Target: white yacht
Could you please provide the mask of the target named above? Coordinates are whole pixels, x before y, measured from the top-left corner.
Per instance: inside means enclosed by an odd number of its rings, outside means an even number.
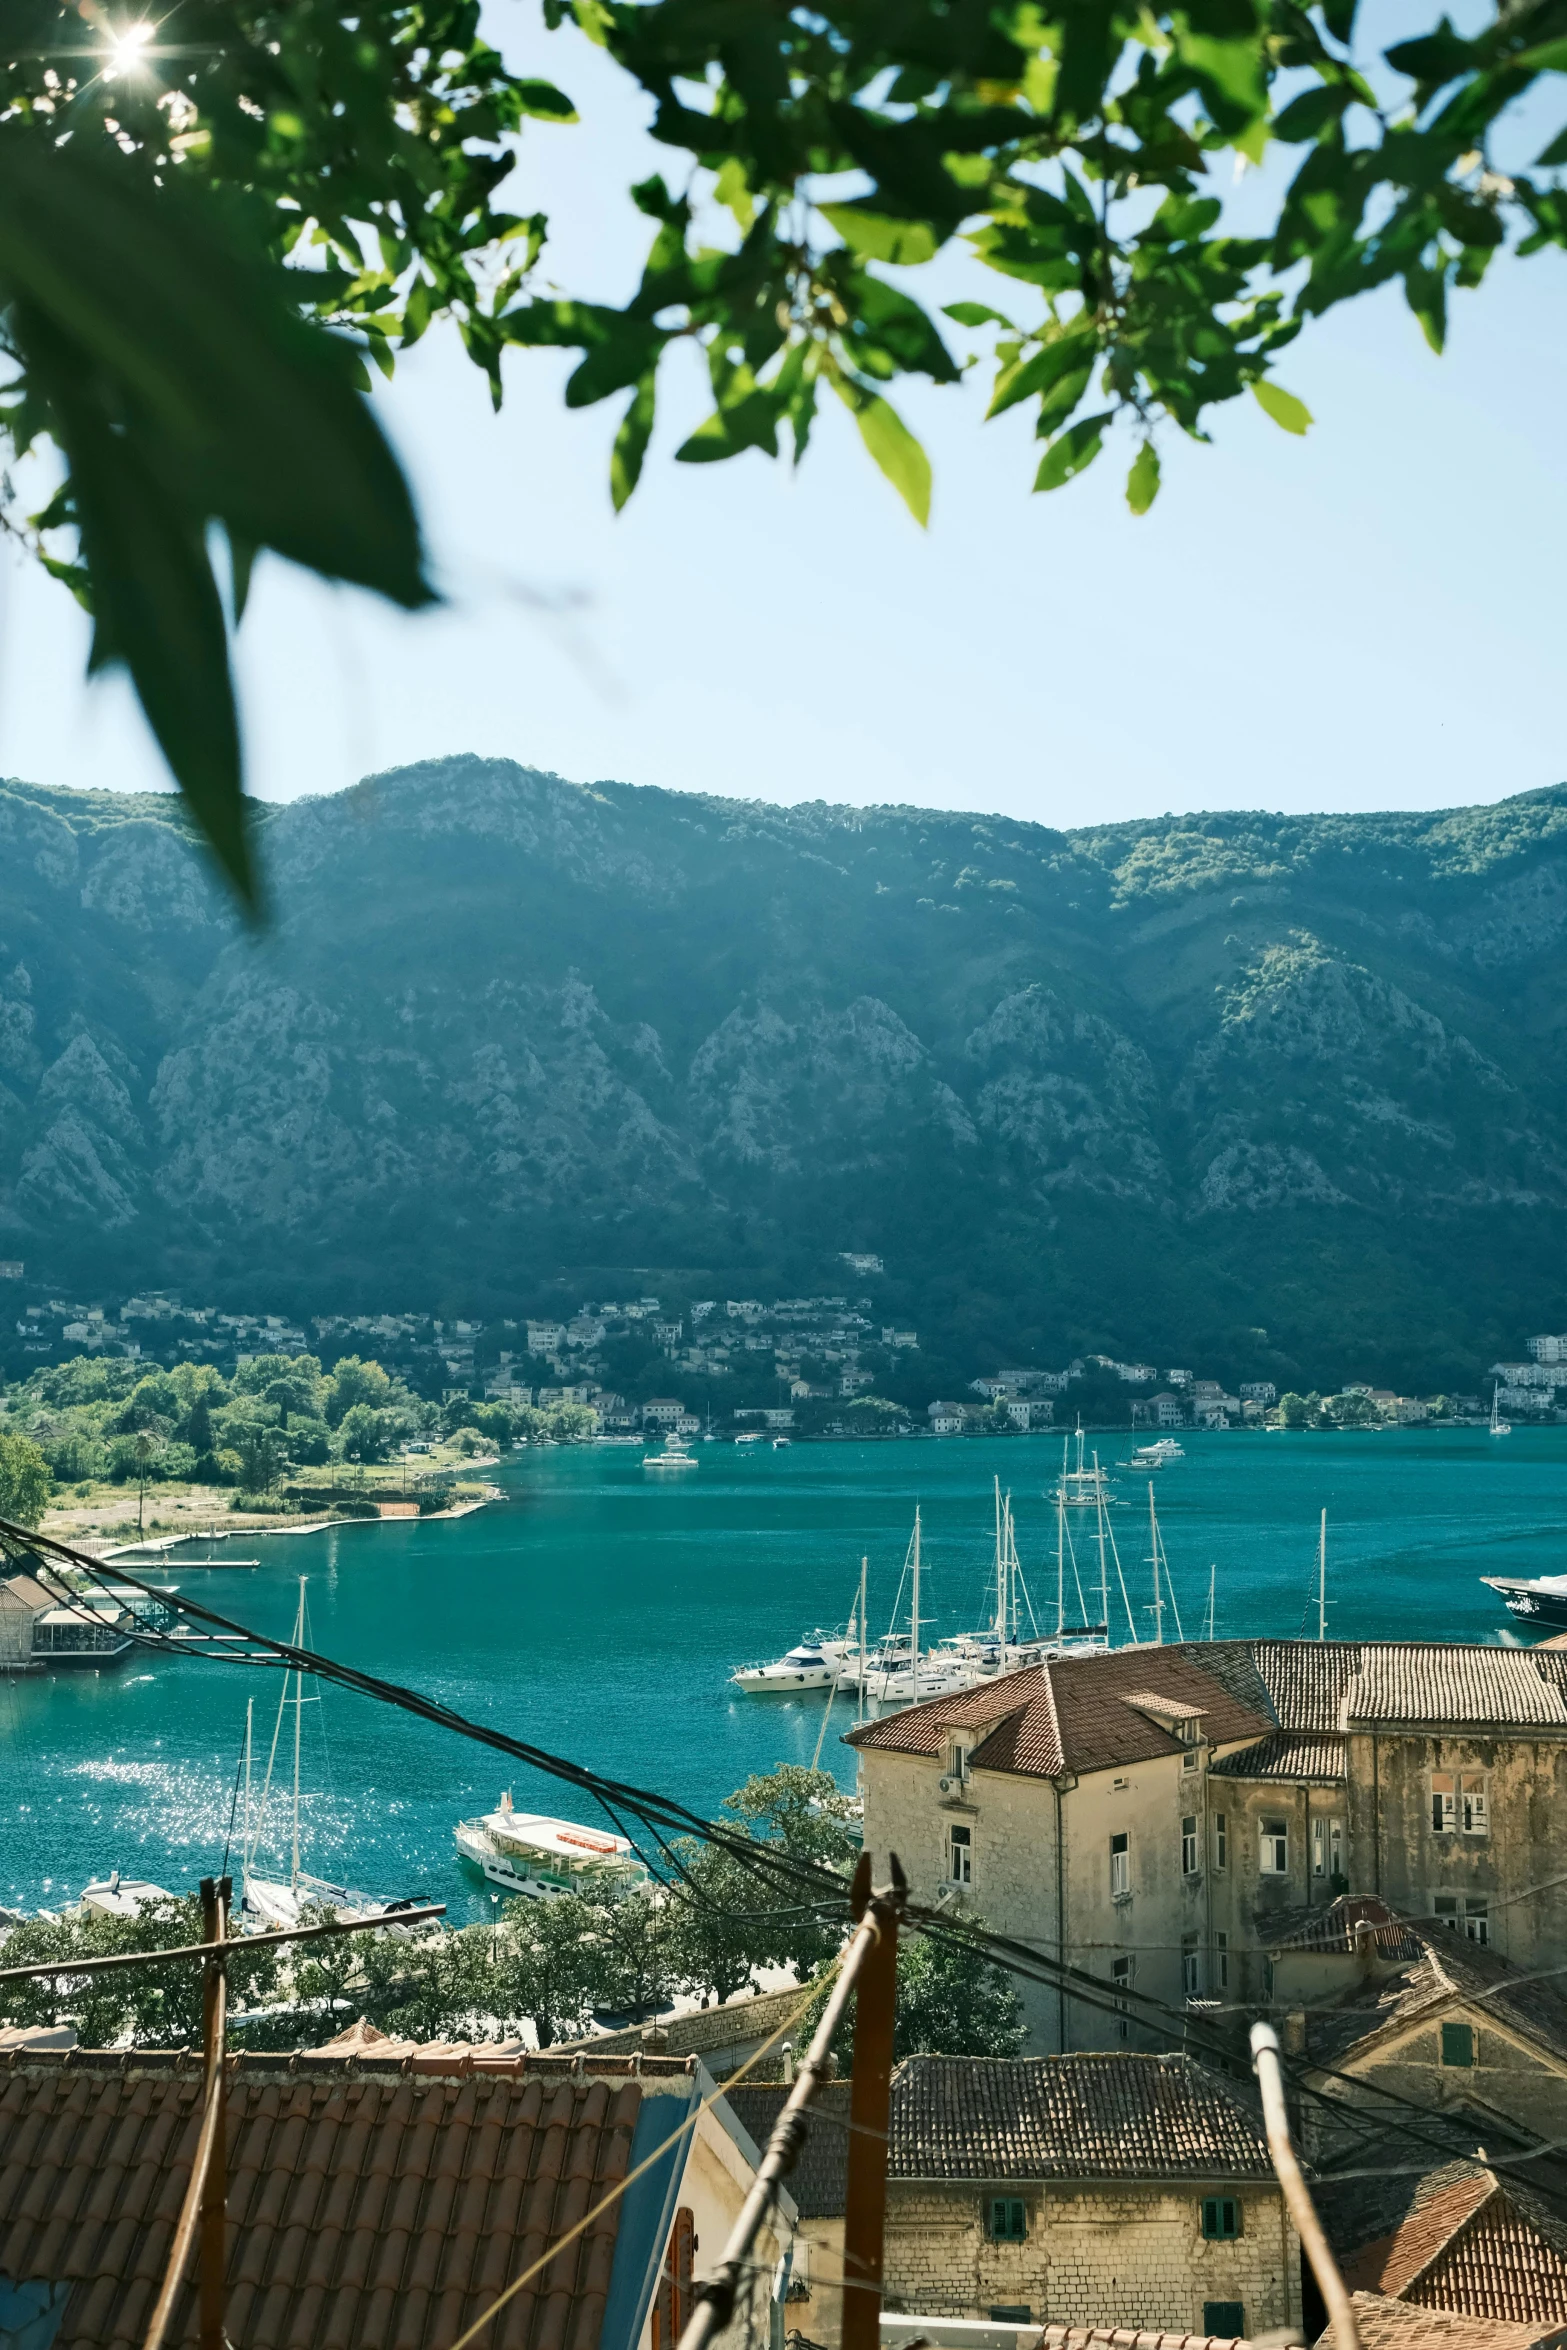
[[[642,1466],[645,1471],[665,1473],[695,1470],[700,1466],[685,1440],[669,1430],[660,1452],[644,1455]]]
[[[135,1920],[144,1908],[170,1904],[177,1898],[167,1890],[151,1882],[123,1876],[119,1869],[114,1869],[108,1878],[91,1882],[83,1890],[77,1904],[77,1914]]]
[[[1499,1383],[1494,1383],[1493,1388],[1493,1397],[1489,1425],[1489,1433],[1494,1437],[1510,1435],[1512,1431],[1511,1424],[1500,1417],[1499,1404]]]
[[[1091,1456],[1091,1465],[1085,1465],[1084,1450],[1085,1436],[1080,1419],[1075,1432],[1076,1464],[1070,1465],[1071,1437],[1063,1437],[1063,1459],[1056,1497],[1068,1507],[1097,1509],[1102,1506],[1115,1506],[1110,1490],[1110,1480],[1096,1453]]]
[[[829,1637],[820,1633],[797,1645],[775,1662],[740,1667],[731,1676],[731,1684],[750,1694],[793,1693],[849,1683],[851,1658],[857,1663],[857,1636],[852,1624],[847,1632]]]
[[[550,1816],[516,1813],[508,1790],[495,1811],[457,1824],[453,1834],[461,1857],[480,1869],[488,1881],[508,1893],[536,1899],[593,1889],[625,1894],[648,1882],[648,1871],[626,1838]]]
[[[1134,1448],[1126,1462],[1118,1465],[1142,1474],[1162,1469],[1177,1460],[1185,1459],[1184,1448],[1173,1439],[1164,1438]]]

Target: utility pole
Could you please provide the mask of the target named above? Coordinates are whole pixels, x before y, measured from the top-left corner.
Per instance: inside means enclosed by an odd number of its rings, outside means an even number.
[[[224,2321],[226,2256],[226,2125],[222,2080],[225,2062],[226,1958],[213,1953],[204,1962],[203,2002],[206,2096],[216,2104],[211,2151],[201,2196],[199,2247],[199,2350],[225,2350]],[[233,1880],[226,1876],[201,1881],[203,1939],[209,1942],[227,1941]]]
[[[898,1922],[905,1891],[902,1871],[894,1855],[892,1884],[870,1897],[866,1908],[878,1932],[861,1966],[857,1983],[843,2261],[842,2350],[878,2350],[883,2270],[886,2188],[897,1981]]]

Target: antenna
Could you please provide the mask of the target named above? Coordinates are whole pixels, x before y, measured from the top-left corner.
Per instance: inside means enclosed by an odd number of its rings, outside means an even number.
[[[1325,1507],[1321,1513],[1319,1540],[1318,1615],[1318,1642],[1325,1642],[1326,1630],[1325,1580],[1326,1570],[1326,1533],[1327,1513]]]

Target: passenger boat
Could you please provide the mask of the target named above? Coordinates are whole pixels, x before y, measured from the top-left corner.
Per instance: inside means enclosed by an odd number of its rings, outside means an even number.
[[[508,1790],[495,1811],[457,1824],[454,1834],[459,1854],[501,1890],[533,1900],[596,1890],[623,1896],[648,1882],[648,1871],[626,1838],[544,1815],[516,1813]]]
[[[645,1455],[642,1464],[645,1471],[663,1473],[695,1470],[700,1466],[684,1440],[669,1431],[659,1452]]]
[[[1555,1629],[1567,1628],[1567,1574],[1526,1579],[1484,1576],[1479,1579],[1499,1595],[1510,1614],[1539,1626]]]

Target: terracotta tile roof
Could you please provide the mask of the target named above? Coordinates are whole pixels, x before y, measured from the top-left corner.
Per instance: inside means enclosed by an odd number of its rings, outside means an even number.
[[[1401,2030],[1431,2010],[1476,2021],[1483,2030],[1487,2016],[1532,2040],[1567,2065],[1567,1997],[1551,1982],[1532,1980],[1499,1953],[1449,1931],[1415,1925],[1406,1929],[1419,1955],[1401,1975],[1367,1987],[1334,2011],[1310,2018],[1308,2050],[1318,2061],[1337,2064],[1366,2042],[1384,2033]]]
[[[1567,2215],[1536,2189],[1500,2179],[1483,2164],[1460,2161],[1412,2181],[1406,2209],[1395,2226],[1340,2258],[1346,2285],[1428,2307],[1513,2322],[1567,2324]]]
[[[1428,1721],[1444,1723],[1486,1723],[1567,1728],[1567,1700],[1554,1678],[1543,1673],[1529,1650],[1429,1643],[1374,1643],[1361,1648],[1359,1671],[1344,1693],[1344,1721]]]
[[[1090,1771],[1181,1752],[1179,1741],[1138,1706],[1147,1703],[1183,1714],[1203,1714],[1205,1735],[1217,1744],[1255,1738],[1273,1726],[1268,1717],[1235,1695],[1230,1680],[1207,1668],[1211,1652],[1197,1643],[1161,1649],[1157,1698],[1146,1689],[1150,1666],[1146,1649],[1125,1649],[1094,1658],[1060,1659],[964,1693],[904,1710],[848,1735],[848,1744],[925,1756],[941,1753],[953,1726],[995,1724],[972,1750],[972,1766],[1032,1776],[1053,1776],[1065,1771]]]
[[[1264,1948],[1274,1953],[1289,1950],[1330,1950],[1353,1953],[1359,1927],[1369,1926],[1374,1945],[1383,1957],[1417,1963],[1423,1956],[1423,1946],[1415,1932],[1401,1919],[1396,1918],[1380,1898],[1373,1895],[1341,1895],[1326,1905],[1273,1913],[1260,1926]]]
[[[1310,1731],[1282,1730],[1272,1732],[1255,1745],[1220,1758],[1210,1766],[1214,1774],[1246,1779],[1311,1780],[1341,1781],[1346,1775],[1345,1739],[1341,1736]]]
[[[804,2142],[795,2164],[785,2182],[802,2219],[842,2216],[845,2206],[851,2084],[844,2080],[823,2085],[806,2115]],[[745,2084],[725,2094],[727,2103],[760,2152],[764,2150],[790,2089],[781,2084]]]
[[[1354,1722],[1460,1723],[1567,1730],[1567,1654],[1449,1643],[1188,1642],[1159,1649],[1155,1665],[1146,1646],[1091,1657],[1063,1659],[897,1713],[847,1734],[846,1744],[931,1757],[943,1751],[950,1728],[970,1725],[983,1733],[971,1756],[976,1766],[1036,1777],[1097,1770],[1174,1753],[1178,1743],[1153,1715],[1202,1713],[1204,1733],[1215,1747],[1247,1741],[1246,1753],[1219,1758],[1214,1769],[1235,1777],[1343,1777],[1343,1734]]]
[[[1097,2326],[1074,2327],[1055,2325],[1045,2327],[1031,2350],[1251,2350],[1244,2338]]]
[[[1335,1731],[1341,1727],[1341,1704],[1344,1691],[1359,1665],[1361,1645],[1297,1640],[1259,1641],[1250,1643],[1260,1677],[1267,1688],[1278,1723],[1289,1729]]]
[[[443,2350],[498,2290],[624,2173],[643,2098],[684,2088],[622,2061],[597,2079],[565,2060],[484,2050],[401,2052],[401,2044],[378,2043],[361,2055],[322,2051],[294,2058],[245,2055],[229,2060],[229,2334],[249,2350],[360,2350],[395,2341],[399,2350]],[[0,2062],[0,2274],[74,2284],[55,2350],[113,2350],[142,2341],[198,2135],[200,2063],[177,2055],[15,2052]],[[622,2206],[618,2203],[503,2313],[486,2339],[497,2350],[596,2350]],[[195,2291],[187,2286],[169,2338],[182,2346],[196,2341]]]
[[[1564,2337],[1559,2329],[1528,2323],[1508,2323],[1457,2312],[1422,2308],[1361,2290],[1353,2293],[1353,2307],[1363,2350],[1555,2350]],[[1319,2338],[1318,2350],[1337,2350],[1331,2325]]]
[[[1261,2122],[1240,2094],[1182,2057],[1116,2052],[1014,2059],[917,2056],[904,2059],[894,2076],[890,2132],[889,2176],[909,2179],[1184,2178],[1195,2179],[1272,2178]]]
[[[58,1606],[60,1599],[59,1593],[51,1591],[33,1577],[24,1573],[18,1573],[0,1579],[0,1590],[17,1603],[35,1610],[44,1610]]]

